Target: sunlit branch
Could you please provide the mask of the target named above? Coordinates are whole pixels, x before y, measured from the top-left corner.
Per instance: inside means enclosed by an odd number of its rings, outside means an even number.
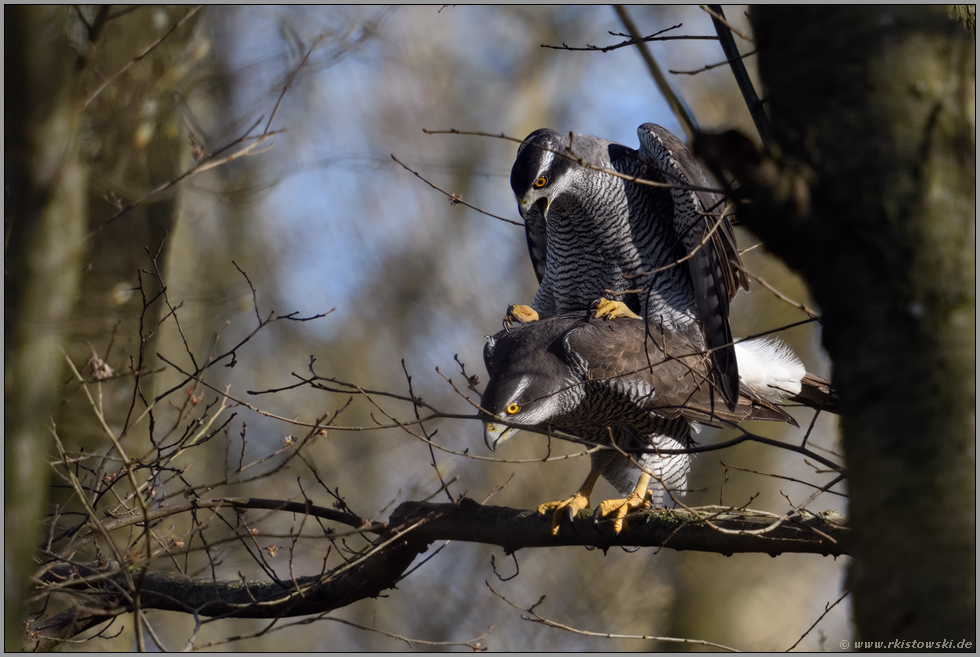
[[[572,154],[568,150],[562,151],[554,150],[538,144],[531,144],[531,146],[550,152],[570,160],[584,168],[596,171],[638,184],[660,188],[707,192],[718,194],[724,194],[725,190],[709,187],[663,183],[642,178],[640,174],[632,176],[590,164],[583,159]],[[478,131],[464,131],[455,129],[439,130],[422,129],[424,133],[432,135],[443,134],[450,134],[496,138],[521,144],[523,140],[508,136],[503,133],[490,133]],[[569,134],[574,136],[574,132]]]
[[[447,197],[452,205],[463,205],[480,213],[495,219],[514,225],[523,226],[523,222],[519,222],[495,215],[470,204],[464,201],[456,194],[447,192],[443,190],[400,161],[394,154],[391,154],[391,158],[402,167],[414,175],[434,189]]]

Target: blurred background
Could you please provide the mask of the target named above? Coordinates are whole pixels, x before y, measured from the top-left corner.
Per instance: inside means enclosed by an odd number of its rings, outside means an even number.
[[[636,127],[650,121],[684,135],[634,47],[603,53],[544,49],[540,45],[605,46],[623,41],[624,28],[611,7],[450,7],[209,7],[192,16],[147,56],[99,90],[104,81],[185,17],[188,8],[139,8],[110,20],[86,64],[80,148],[89,176],[89,227],[99,227],[117,211],[114,199],[138,200],[243,135],[253,124],[281,131],[251,154],[168,187],[88,240],[79,301],[66,351],[80,365],[95,352],[122,371],[138,349],[143,293],[151,295],[159,273],[181,325],[168,319],[152,337],[146,367],[163,370],[143,384],[155,395],[184,378],[154,354],[191,369],[184,342],[199,361],[225,351],[257,328],[252,291],[233,260],[253,284],[259,314],[297,312],[304,317],[337,309],[318,321],[268,325],[237,353],[235,367],[208,370],[206,383],[275,416],[310,422],[343,409],[335,424],[368,430],[331,430],[304,448],[306,459],[262,479],[223,486],[210,494],[303,500],[332,504],[321,482],[340,495],[357,515],[384,520],[400,502],[429,498],[449,479],[449,494],[527,510],[573,492],[589,469],[585,458],[543,463],[506,463],[546,456],[547,439],[523,433],[487,462],[435,450],[400,429],[369,429],[386,418],[366,400],[302,387],[270,396],[247,393],[293,385],[315,356],[317,373],[369,389],[407,395],[406,368],[416,395],[448,414],[474,412],[435,369],[469,396],[455,356],[484,384],[483,336],[496,332],[508,303],[530,303],[536,289],[522,228],[452,202],[394,161],[392,155],[442,190],[495,215],[520,222],[508,177],[518,144],[494,137],[423,133],[452,128],[522,138],[539,126],[596,135],[637,148]],[[462,642],[478,637],[491,650],[542,651],[684,649],[679,644],[585,636],[528,622],[484,585],[526,607],[547,596],[534,611],[556,622],[595,633],[682,637],[751,650],[784,650],[794,644],[842,592],[846,560],[812,555],[719,555],[644,549],[631,553],[573,548],[522,550],[512,560],[495,547],[453,542],[382,598],[355,603],[317,622],[214,646],[234,650],[405,650],[411,646],[384,633],[428,641]],[[813,489],[763,472],[824,484],[830,479],[796,455],[759,444],[697,456],[685,504],[729,504],[782,513],[809,497]],[[224,435],[197,452],[186,477],[199,484],[220,470],[247,430],[246,462],[269,457],[301,429],[238,405]],[[696,74],[667,75],[705,130],[737,129],[757,137],[727,65]],[[756,282],[733,302],[732,327],[737,336],[761,334],[808,318]],[[812,305],[800,280],[765,252],[751,233],[736,229],[746,268],[794,300]],[[714,35],[710,16],[696,7],[636,7],[629,10],[644,35],[682,23],[672,34]],[[664,71],[694,71],[725,60],[717,40],[676,40],[649,44]],[[438,444],[488,458],[477,420],[443,419],[426,424]],[[813,373],[830,378],[817,322],[775,333],[795,350]],[[846,599],[800,642],[799,650],[834,650],[852,633]],[[73,446],[99,445],[80,394],[66,383],[59,425],[75,428]],[[154,625],[167,647],[184,646],[195,625],[188,615],[153,612]],[[102,383],[107,413],[121,427],[134,394],[131,377]],[[223,620],[202,627],[196,646],[260,632],[259,621]],[[266,577],[254,561],[230,544],[220,556],[217,577]],[[292,560],[297,575],[320,572],[326,543],[300,542]],[[799,443],[814,413],[794,410],[802,429],[764,423],[751,430]],[[808,438],[815,448],[837,451],[836,421],[823,414]],[[279,514],[260,521],[262,532],[286,534],[299,520]],[[132,649],[129,632],[83,645],[83,649]],[[807,508],[847,512],[845,497],[825,493]],[[413,417],[410,405],[378,397],[384,410],[402,420]],[[725,7],[733,27],[750,36],[744,7]],[[734,434],[706,429],[700,442],[723,441]],[[69,33],[78,52],[88,52],[78,33]],[[268,563],[289,577],[283,556]],[[615,494],[603,480],[596,499]],[[743,54],[755,45],[737,38]],[[218,396],[198,389],[208,404]]]

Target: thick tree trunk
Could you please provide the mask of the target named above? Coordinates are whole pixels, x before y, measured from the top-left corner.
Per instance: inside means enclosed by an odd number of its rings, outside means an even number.
[[[807,8],[762,6],[751,14],[760,46],[760,72],[766,86],[782,166],[767,200],[762,198],[741,215],[778,255],[804,274],[823,313],[824,343],[834,363],[834,383],[839,388],[855,544],[850,580],[858,635],[863,639],[975,639],[975,41],[939,7]]]
[[[88,173],[79,158],[79,112],[74,100],[74,55],[63,38],[65,9],[13,7],[5,9],[5,188],[7,196],[5,209],[4,398],[5,649],[20,651],[27,594],[47,499],[51,442],[50,423],[66,368],[62,348],[65,323],[77,297]]]

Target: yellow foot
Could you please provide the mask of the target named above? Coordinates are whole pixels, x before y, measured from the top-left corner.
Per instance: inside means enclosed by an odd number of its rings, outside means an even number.
[[[625,517],[630,510],[641,508],[649,508],[650,505],[645,496],[641,497],[635,491],[623,499],[609,500],[604,501],[600,504],[598,516],[604,519],[613,521],[613,529],[615,534],[619,534],[622,529]]]
[[[539,321],[539,316],[537,312],[529,306],[523,305],[509,305],[504,320],[504,325],[508,326],[512,323],[524,324],[532,322]]]
[[[631,311],[624,303],[603,298],[598,301],[593,305],[595,318],[612,319],[627,317],[639,320],[640,316]]]
[[[561,522],[563,517],[572,522],[577,514],[584,509],[589,509],[591,505],[588,497],[577,493],[566,500],[562,501],[549,502],[539,505],[537,510],[539,514],[545,515],[552,511],[552,535],[557,536],[559,532]]]

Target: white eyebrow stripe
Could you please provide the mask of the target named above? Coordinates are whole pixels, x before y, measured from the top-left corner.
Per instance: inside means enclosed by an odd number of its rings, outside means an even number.
[[[542,150],[543,155],[542,164],[539,170],[539,175],[551,168],[556,153],[546,150]]]
[[[526,374],[521,376],[521,378],[515,390],[514,394],[514,398],[520,398],[523,394],[524,390],[529,386],[531,382],[531,377]]]

